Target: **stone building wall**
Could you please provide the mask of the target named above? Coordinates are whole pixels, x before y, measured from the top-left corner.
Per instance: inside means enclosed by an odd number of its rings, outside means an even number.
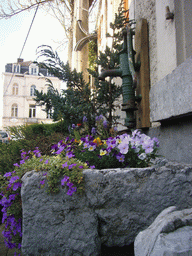
[[[192,31],[189,27],[192,15],[192,2],[188,0],[129,0],[130,12],[130,18],[135,18],[136,22],[138,18],[144,18],[148,21],[149,37],[149,55],[150,77],[150,114],[151,128],[145,131],[150,135],[159,137],[161,148],[161,154],[171,160],[176,160],[181,162],[192,163],[191,156],[192,130],[191,126],[192,108],[192,100],[190,96],[192,88],[191,80],[192,78],[191,67],[192,45]],[[166,19],[167,9],[173,17],[170,19]]]
[[[149,35],[149,49],[150,69],[150,84],[153,85],[157,80],[157,46],[156,27],[156,7],[155,0],[131,0],[129,8],[130,8],[130,19],[134,19],[136,20],[142,18],[146,19],[148,23]]]

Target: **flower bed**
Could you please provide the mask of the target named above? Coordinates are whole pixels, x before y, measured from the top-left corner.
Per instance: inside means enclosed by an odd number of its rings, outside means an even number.
[[[66,138],[57,144],[52,146],[52,156],[42,156],[38,148],[32,152],[21,152],[21,159],[20,163],[15,163],[15,171],[4,174],[4,179],[2,183],[2,190],[1,194],[2,198],[0,203],[3,207],[3,217],[2,221],[5,225],[5,229],[3,233],[5,238],[5,243],[8,248],[21,248],[22,230],[22,214],[20,190],[21,188],[21,178],[26,172],[34,170],[37,171],[43,171],[43,176],[38,187],[40,188],[44,187],[46,182],[48,186],[47,191],[50,193],[55,193],[59,192],[58,184],[60,184],[67,187],[67,195],[72,196],[74,192],[82,193],[84,189],[83,170],[88,168],[99,169],[125,167],[146,167],[150,165],[151,160],[155,158],[157,154],[158,142],[157,138],[152,139],[144,134],[137,130],[132,132],[132,134],[127,134],[111,136],[106,139],[102,139],[102,136],[107,135],[107,130],[103,130],[104,132],[96,135],[96,128],[92,128],[92,134],[80,137],[80,132],[76,129],[77,127],[73,125],[73,131],[76,138]],[[102,123],[104,129],[108,128],[106,122],[101,116],[98,119],[98,128]],[[84,117],[84,134],[86,131],[86,121]]]

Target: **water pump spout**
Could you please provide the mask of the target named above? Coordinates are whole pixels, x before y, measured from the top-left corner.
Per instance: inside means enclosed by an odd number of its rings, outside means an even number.
[[[110,70],[102,70],[99,76],[99,80],[100,80],[104,81],[106,77],[120,77],[122,76],[122,72],[121,69],[112,69]]]

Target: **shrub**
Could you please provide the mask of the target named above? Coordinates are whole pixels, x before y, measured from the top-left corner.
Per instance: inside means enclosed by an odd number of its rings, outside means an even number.
[[[68,128],[66,124],[63,120],[60,121],[55,123],[47,124],[38,124],[24,125],[11,127],[7,127],[7,129],[10,133],[15,139],[30,139],[32,136],[32,138],[37,135],[41,135],[48,136],[54,133],[57,133],[68,134]]]
[[[50,150],[52,145],[63,139],[64,135],[61,133],[51,133],[53,134],[47,136],[40,134],[36,134],[30,133],[27,137],[26,139],[22,139],[15,141],[10,141],[10,144],[0,143],[0,174],[2,175],[13,170],[14,168],[13,164],[16,162],[19,162],[20,158],[21,150],[23,150],[27,151],[32,150],[32,151],[38,146],[40,151],[44,154],[51,155]]]

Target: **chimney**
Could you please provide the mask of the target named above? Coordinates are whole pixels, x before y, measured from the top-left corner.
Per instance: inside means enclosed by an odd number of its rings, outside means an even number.
[[[24,61],[24,59],[18,58],[17,61],[17,63],[20,63]]]

